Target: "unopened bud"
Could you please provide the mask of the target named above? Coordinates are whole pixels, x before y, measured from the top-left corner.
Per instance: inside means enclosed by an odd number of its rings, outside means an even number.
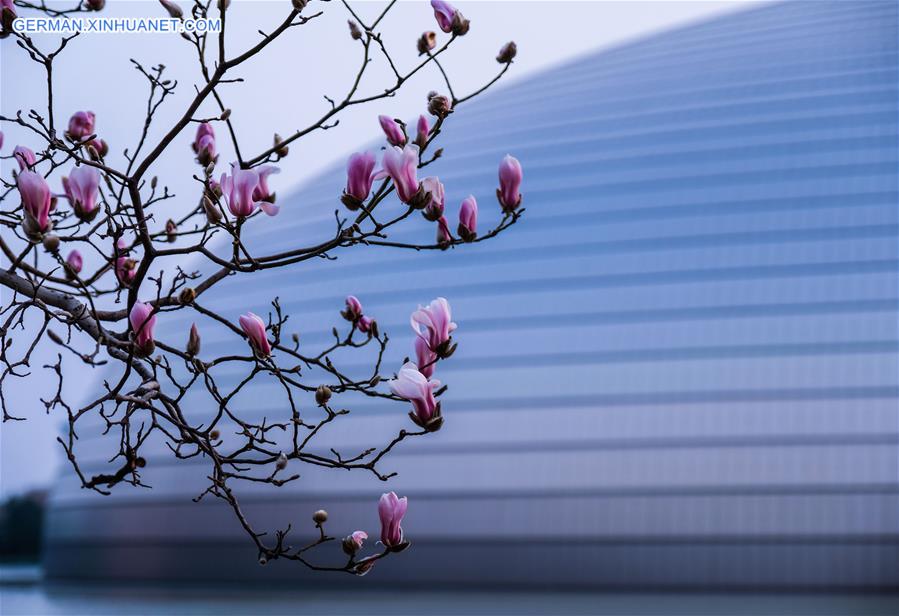
[[[342,541],[342,549],[347,555],[352,556],[358,551],[359,547],[357,543],[351,535],[346,537]]]
[[[212,440],[217,440],[220,438],[220,434],[219,430],[215,429],[212,429],[209,434],[209,438]]]
[[[170,0],[159,0],[161,4],[172,18],[177,19],[181,18],[183,16],[183,12],[181,8],[174,2]]]
[[[360,40],[363,35],[361,30],[356,22],[352,20],[348,20],[348,24],[351,36],[352,39],[356,40]]]
[[[204,170],[207,177],[211,177],[214,172],[215,168],[215,164],[216,162],[217,161],[213,160],[212,161],[208,163]]]
[[[151,189],[155,189],[157,186],[158,182],[158,178],[157,176],[153,176],[150,181],[150,185]]]
[[[286,455],[282,451],[279,455],[276,461],[275,465],[278,470],[283,470],[287,467],[288,459]]]
[[[230,0],[218,0],[217,3],[217,7],[221,10],[225,10],[229,8],[230,6]]]
[[[92,160],[99,160],[100,156],[97,150],[93,144],[89,144],[85,147],[89,156]]]
[[[298,11],[302,11],[307,5],[308,4],[308,0],[291,0],[292,2],[293,8]]]
[[[332,395],[331,389],[325,385],[320,385],[316,390],[315,395],[316,403],[321,406],[327,404],[330,399]]]
[[[201,340],[196,324],[192,324],[189,334],[188,341],[186,347],[186,353],[191,356],[196,356],[200,353],[201,345]]]
[[[221,113],[220,118],[223,121],[228,120],[230,117],[232,112],[230,108],[227,108]]]
[[[273,138],[273,144],[276,153],[281,159],[287,156],[289,152],[289,147],[286,145],[282,145],[283,139],[280,135],[276,133]]]
[[[315,511],[312,518],[314,522],[318,525],[324,524],[328,518],[328,514],[326,510],[321,509],[316,511]]]
[[[179,295],[179,300],[182,305],[187,305],[191,303],[195,300],[196,296],[196,292],[192,287],[188,287],[183,289]]]
[[[298,344],[300,338],[298,333],[293,333],[291,336],[292,341],[296,344]]]
[[[223,219],[219,208],[207,197],[205,196],[200,200],[206,215],[207,221],[211,224],[217,224]]]
[[[425,31],[419,38],[417,42],[417,49],[420,56],[427,53],[435,48],[437,42],[436,33],[432,31]]]
[[[452,113],[452,105],[448,97],[436,94],[428,99],[428,111],[433,115],[442,118],[446,117],[448,114]]]
[[[55,252],[58,250],[60,243],[59,237],[54,234],[45,234],[43,237],[42,242],[45,249],[49,252]]]
[[[260,566],[264,566],[266,565],[268,561],[267,560],[264,556],[261,556],[258,561],[258,562]]]
[[[145,458],[141,457],[137,457],[134,461],[135,466],[138,468],[143,468],[147,465]]]
[[[86,4],[89,9],[93,11],[98,11],[102,10],[105,6],[105,0],[87,0]]]
[[[517,54],[517,46],[514,41],[510,41],[501,48],[496,58],[497,62],[504,64],[511,63]]]
[[[165,229],[167,237],[167,241],[171,243],[177,239],[177,225],[172,219],[168,219],[166,223]]]

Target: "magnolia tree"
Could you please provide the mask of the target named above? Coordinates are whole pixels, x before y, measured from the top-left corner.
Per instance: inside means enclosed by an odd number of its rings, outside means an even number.
[[[326,511],[313,514],[314,537],[299,547],[286,543],[290,527],[264,532],[255,528],[240,506],[239,487],[250,482],[280,487],[300,477],[287,471],[293,463],[367,472],[386,482],[380,463],[401,441],[438,431],[444,422],[438,367],[457,349],[449,302],[441,297],[411,313],[415,359],[386,373],[381,364],[389,338],[352,294],[337,311],[347,323],[324,348],[301,353],[297,337],[285,338],[285,313],[275,297],[268,315],[222,313],[203,298],[210,289],[274,268],[294,269],[315,258],[334,259],[342,250],[390,247],[414,250],[445,250],[488,240],[513,225],[521,215],[521,166],[511,155],[499,161],[496,226],[481,232],[475,195],[465,198],[451,223],[441,180],[422,171],[443,154],[434,144],[458,107],[488,89],[507,72],[517,51],[513,42],[501,47],[498,74],[474,93],[459,96],[440,60],[469,30],[470,21],[446,1],[430,0],[439,33],[427,30],[415,41],[419,57],[409,68],[398,65],[378,29],[396,2],[389,2],[372,22],[365,22],[345,0],[313,12],[305,0],[285,1],[283,21],[245,50],[227,46],[228,0],[196,0],[188,7],[159,0],[172,19],[220,18],[221,31],[181,35],[199,61],[196,94],[158,141],[151,138],[159,110],[176,88],[161,65],[149,69],[132,59],[149,90],[139,139],[133,144],[107,143],[102,136],[102,119],[90,111],[60,110],[54,103],[54,62],[77,35],[60,38],[49,50],[13,28],[15,17],[30,13],[59,18],[104,9],[104,0],[82,0],[68,10],[50,8],[43,1],[1,0],[4,45],[16,44],[47,76],[41,105],[0,117],[2,123],[20,126],[28,139],[0,147],[11,169],[3,177],[0,248],[9,262],[0,272],[2,286],[0,399],[4,422],[22,419],[3,394],[10,381],[28,376],[31,359],[42,344],[58,348],[48,369],[55,385],[37,396],[46,410],[66,413],[68,431],[58,439],[82,487],[105,495],[121,485],[143,486],[144,446],[152,435],[164,441],[175,458],[207,461],[209,484],[195,500],[214,496],[226,502],[258,551],[260,562],[289,558],[312,569],[364,574],[380,559],[409,547],[401,525],[408,501],[389,491],[376,504],[381,523],[380,546],[365,551],[366,531],[356,530],[337,542],[325,532]],[[319,118],[260,152],[247,153],[226,103],[229,89],[239,87],[239,68],[279,39],[314,21],[326,10],[347,10],[350,37],[358,42],[361,66],[349,79],[348,92]],[[268,225],[280,213],[271,184],[292,143],[317,130],[328,128],[349,108],[377,103],[397,93],[413,76],[428,70],[445,93],[430,92],[414,129],[386,115],[377,116],[387,142],[379,151],[354,153],[348,160],[345,188],[335,187],[335,230],[332,234],[275,254],[254,254],[241,238],[250,225]],[[407,419],[397,412],[397,434],[391,441],[349,455],[310,449],[321,429],[350,413],[340,399],[353,394],[412,408]],[[77,445],[79,422],[92,415],[119,449],[103,474],[83,472]],[[269,379],[285,392],[287,403],[282,417],[248,417],[234,406],[239,391],[259,379]],[[152,172],[163,154],[195,161],[196,192],[189,200],[177,199]],[[69,361],[104,370],[105,380],[81,407],[65,401],[62,391]],[[201,332],[213,325],[244,341],[244,352],[213,357],[202,352]],[[391,231],[415,215],[434,223],[434,235],[414,244],[390,240]],[[337,355],[368,347],[374,351],[370,375],[360,380],[341,369]],[[155,327],[178,311],[188,312],[193,325],[172,341],[156,338]],[[374,59],[387,64],[391,80],[372,93],[363,92],[362,79]],[[205,418],[199,423],[183,407],[186,394],[205,396]],[[335,541],[346,555],[335,562],[334,554],[313,560],[311,549]],[[237,160],[223,165],[218,152],[224,134]],[[183,132],[194,136],[191,153],[172,146]],[[126,162],[117,167],[106,158],[118,147]],[[217,376],[224,366],[242,374],[237,380]]]

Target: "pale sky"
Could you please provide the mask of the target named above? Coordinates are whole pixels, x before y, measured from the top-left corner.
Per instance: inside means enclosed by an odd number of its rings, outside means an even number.
[[[524,79],[578,55],[619,45],[654,33],[748,7],[760,2],[600,1],[570,1],[474,0],[455,3],[471,21],[471,31],[443,58],[458,94],[476,89],[499,70],[494,58],[502,43],[515,39],[520,52],[505,84]],[[274,132],[286,135],[310,123],[328,108],[323,95],[341,99],[358,65],[361,46],[348,37],[346,11],[337,0],[326,4],[312,0],[304,15],[324,10],[325,16],[289,33],[235,73],[246,80],[221,90],[244,148],[255,153],[269,146]],[[165,64],[168,77],[179,80],[178,93],[163,106],[150,138],[154,143],[192,97],[194,84],[199,82],[196,59],[187,43],[175,35],[84,35],[72,41],[57,63],[55,87],[55,113],[64,121],[73,111],[90,109],[97,114],[97,132],[111,144],[110,161],[120,161],[122,148],[132,144],[140,131],[147,85],[128,60],[133,57],[146,66]],[[46,416],[37,397],[53,386],[40,367],[55,358],[55,350],[42,352],[33,360],[34,377],[19,383],[13,381],[5,392],[14,413],[29,419],[0,426],[0,498],[50,483],[63,457],[55,440],[60,417]],[[412,119],[422,112],[427,91],[445,89],[437,70],[426,70],[411,80],[396,97],[354,109],[341,116],[340,126],[292,144],[290,155],[280,163],[283,172],[271,183],[282,196],[379,134],[377,114]],[[18,109],[45,108],[44,75],[9,38],[0,42],[0,111],[13,116]],[[379,28],[401,71],[416,62],[415,40],[423,30],[437,30],[428,0],[401,0]],[[248,47],[288,13],[289,0],[234,1],[229,16],[229,54]],[[185,168],[195,172],[189,147],[192,135],[185,133],[151,171],[176,193],[194,194],[195,186]],[[162,8],[153,0],[108,0],[105,16],[163,16]],[[363,83],[363,91],[375,92],[388,86],[388,66],[375,62]],[[18,143],[35,146],[26,133],[4,124],[4,156]],[[354,0],[352,4],[363,17],[379,13],[386,2]],[[74,400],[89,376],[80,375],[67,381]],[[218,139],[224,161],[233,158],[225,139]],[[56,47],[55,36],[35,37],[46,48]],[[7,179],[12,168],[5,159],[0,169]],[[208,106],[199,115],[214,115]]]

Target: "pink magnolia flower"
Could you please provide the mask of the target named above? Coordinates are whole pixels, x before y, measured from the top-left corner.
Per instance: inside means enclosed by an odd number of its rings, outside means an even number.
[[[477,226],[478,206],[474,196],[470,196],[463,200],[460,210],[459,217],[459,224],[457,230],[462,239],[466,241],[471,241],[475,239],[477,235]]]
[[[433,418],[438,411],[438,404],[433,394],[434,390],[440,387],[440,380],[430,380],[422,374],[414,363],[408,362],[399,371],[396,379],[389,381],[389,387],[394,394],[412,403],[415,416],[420,424],[425,424]]]
[[[350,536],[351,540],[355,543],[357,549],[361,549],[365,540],[368,539],[368,534],[364,531],[358,530],[353,532]]]
[[[453,28],[453,20],[458,10],[445,0],[431,0],[431,5],[433,9],[437,23],[441,30],[446,33],[450,33]]]
[[[128,257],[126,253],[120,253],[120,256],[115,259],[115,275],[120,284],[125,287],[130,287],[137,274],[137,267],[138,263],[135,259]]]
[[[148,355],[152,353],[155,348],[153,337],[153,331],[155,327],[156,320],[156,316],[153,312],[153,307],[149,304],[138,301],[134,305],[131,310],[129,315],[129,319],[134,336],[134,340],[138,353],[142,355]]]
[[[34,166],[36,162],[36,157],[34,152],[30,149],[24,146],[19,145],[14,148],[13,155],[18,164],[21,171],[31,170]]]
[[[438,221],[443,215],[445,207],[445,193],[444,186],[437,177],[430,176],[422,179],[421,184],[424,191],[430,195],[427,204],[422,211],[424,218],[430,221]]]
[[[69,121],[68,128],[66,134],[72,141],[78,141],[87,137],[94,133],[95,125],[95,114],[90,111],[79,111],[72,115]]]
[[[2,131],[0,131],[0,149],[2,149],[4,139],[4,135]]]
[[[430,126],[428,118],[424,115],[420,115],[417,124],[417,133],[415,142],[421,150],[426,146],[430,130]]]
[[[429,379],[433,376],[436,365],[437,355],[430,348],[426,339],[418,336],[416,336],[414,344],[416,355],[416,363],[422,375]]]
[[[417,336],[425,340],[432,351],[439,354],[447,349],[451,334],[458,326],[452,321],[451,310],[448,302],[445,298],[437,297],[426,307],[421,306],[410,316],[411,325]]]
[[[96,202],[100,180],[100,173],[96,168],[87,166],[79,166],[72,170],[69,176],[61,178],[65,193],[76,214],[81,220],[88,221],[92,220],[99,210]]]
[[[269,175],[280,173],[280,169],[272,165],[263,165],[254,169],[258,177],[258,183],[253,192],[252,198],[258,203],[265,213],[271,216],[277,215],[280,208],[275,205],[276,196],[274,192],[270,190],[267,179]]]
[[[351,209],[355,210],[368,198],[375,175],[373,171],[376,162],[375,155],[370,152],[363,152],[350,155],[347,166],[347,183],[344,195],[352,198],[353,202],[349,203],[344,198],[344,202]]]
[[[66,265],[69,271],[73,274],[77,274],[81,272],[83,265],[83,258],[79,251],[76,248],[69,253],[66,259]]]
[[[17,177],[17,185],[26,215],[26,232],[30,231],[30,234],[47,232],[50,227],[49,214],[51,210],[51,191],[44,177],[37,173],[30,171],[21,171]]]
[[[388,547],[395,547],[403,543],[403,531],[401,527],[401,522],[407,510],[407,497],[400,498],[392,491],[382,495],[379,501],[378,510],[381,523],[381,542]]]
[[[403,129],[395,120],[385,115],[379,115],[378,117],[381,127],[384,132],[388,142],[394,146],[403,146],[406,142],[407,138]]]
[[[500,186],[497,190],[497,196],[502,208],[504,212],[512,212],[520,205],[522,198],[519,191],[522,180],[522,169],[518,160],[510,155],[506,155],[500,164],[498,173]]]
[[[350,295],[345,299],[346,307],[342,314],[346,320],[354,322],[358,320],[363,314],[363,310],[361,302],[354,296]]]
[[[232,164],[232,175],[222,174],[220,182],[221,190],[229,209],[233,215],[242,218],[248,216],[254,212],[257,206],[270,216],[278,214],[278,208],[273,204],[258,198],[263,191],[267,192],[268,188],[263,178],[263,184],[260,188],[260,175],[256,170],[250,169],[246,170],[238,168],[236,164]],[[266,176],[273,172],[273,168],[262,171]]]
[[[372,329],[376,320],[368,316],[362,315],[357,322],[357,326],[360,332],[365,333],[369,333]]]
[[[197,157],[197,161],[202,165],[206,166],[217,159],[215,135],[213,126],[207,122],[199,124],[194,141],[192,144],[192,148]]]
[[[251,312],[247,312],[246,314],[239,317],[239,322],[242,329],[247,336],[252,347],[262,356],[267,357],[271,355],[271,347],[266,335],[266,328],[262,318]]]
[[[13,1],[14,0],[0,0],[0,38],[3,38],[9,35],[13,29],[13,23],[17,17],[17,15]]]
[[[451,243],[453,239],[449,227],[447,219],[442,215],[438,220],[436,241],[440,245],[445,246]]]
[[[382,163],[383,167],[383,172],[390,176],[394,183],[400,200],[407,204],[411,202],[419,191],[419,184],[417,178],[417,168],[419,160],[419,147],[413,144],[401,149],[395,146],[387,148],[384,154]]]

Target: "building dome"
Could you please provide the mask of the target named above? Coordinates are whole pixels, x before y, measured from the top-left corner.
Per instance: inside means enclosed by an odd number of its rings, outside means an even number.
[[[440,143],[447,153],[433,168],[445,183],[450,215],[469,192],[479,198],[485,229],[501,217],[494,199],[497,163],[509,151],[523,162],[526,213],[519,224],[493,241],[436,254],[361,246],[333,254],[338,257],[231,281],[202,299],[225,315],[267,311],[277,295],[306,348],[324,346],[346,295],[356,294],[392,339],[383,374],[393,373],[412,350],[408,314],[440,294],[453,305],[459,351],[439,372],[450,388],[444,399],[445,427],[437,434],[403,444],[383,465],[400,474],[385,485],[370,474],[297,467],[303,478],[281,489],[240,486],[245,510],[259,529],[272,531],[293,522],[299,545],[314,509],[327,508],[333,533],[361,528],[376,536],[376,498],[390,488],[411,499],[404,527],[414,547],[358,582],[687,586],[895,586],[899,580],[899,340],[897,114],[897,6],[895,2],[801,2],[767,6],[694,25],[585,57],[486,96],[459,110]],[[175,460],[162,441],[154,442],[143,477],[153,490],[119,486],[109,498],[79,488],[65,467],[48,506],[45,562],[50,578],[276,581],[309,578],[296,562],[257,566],[255,550],[226,505],[212,498],[191,502],[207,484],[204,460]],[[279,218],[248,226],[248,240],[273,252],[331,236],[344,178],[342,162],[283,202]],[[409,423],[401,404],[353,403],[353,413],[324,440],[349,451],[377,445]],[[277,386],[252,383],[239,404],[259,418],[285,412]],[[105,442],[87,433],[79,444],[87,474],[107,470]],[[160,337],[186,335],[190,315],[184,310],[159,319]],[[434,224],[416,220],[399,230],[397,240],[431,242]],[[233,336],[204,332],[204,354],[245,344]],[[208,396],[197,394],[191,418],[208,416]]]

